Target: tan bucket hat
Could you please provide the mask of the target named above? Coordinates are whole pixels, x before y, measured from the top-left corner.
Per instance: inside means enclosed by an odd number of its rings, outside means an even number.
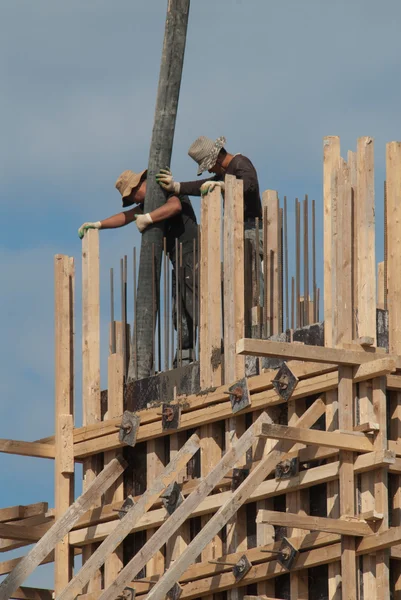
[[[123,206],[128,206],[134,203],[133,202],[127,203],[125,200],[131,193],[133,189],[137,187],[146,177],[147,173],[147,169],[146,169],[138,173],[136,173],[130,170],[125,170],[118,178],[115,184],[115,188],[119,191],[122,197],[123,201]]]
[[[198,163],[198,176],[202,174],[205,171],[213,167],[216,163],[217,158],[220,151],[224,146],[226,142],[226,138],[222,136],[218,138],[214,141],[206,136],[201,136],[195,140],[188,150],[188,154],[194,161]]]

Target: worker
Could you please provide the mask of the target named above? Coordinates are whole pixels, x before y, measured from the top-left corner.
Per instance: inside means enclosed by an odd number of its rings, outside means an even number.
[[[173,267],[172,278],[173,316],[174,326],[177,331],[177,307],[176,296],[177,262],[179,258],[176,254],[176,239],[182,247],[183,284],[180,291],[182,306],[181,315],[182,365],[188,364],[193,361],[195,357],[194,349],[196,341],[193,334],[193,324],[197,325],[196,311],[198,306],[197,300],[198,292],[196,275],[195,294],[194,299],[193,280],[194,257],[193,253],[194,243],[197,244],[198,234],[197,220],[192,205],[188,196],[173,192],[166,194],[166,202],[160,207],[149,213],[143,214],[143,205],[146,193],[146,186],[147,170],[136,173],[126,169],[117,180],[115,186],[121,194],[123,209],[136,204],[134,208],[116,214],[101,221],[84,223],[78,230],[78,234],[81,240],[88,229],[112,229],[124,226],[134,221],[141,233],[148,227],[154,223],[165,221],[164,234],[166,238],[166,249]],[[174,360],[174,366],[177,366],[177,354]]]
[[[259,252],[261,264],[260,276],[261,288],[261,302],[263,306],[263,246],[262,211],[257,172],[251,161],[242,154],[230,154],[224,147],[226,140],[224,136],[220,137],[214,141],[208,137],[202,136],[195,140],[188,150],[188,154],[198,165],[198,176],[207,171],[215,175],[206,179],[184,182],[175,181],[169,168],[161,169],[156,178],[160,186],[165,190],[171,193],[193,196],[205,196],[218,186],[224,194],[224,175],[232,175],[243,181],[244,215],[244,238],[249,239],[254,250]],[[255,222],[256,217],[260,220],[259,243],[256,245]]]

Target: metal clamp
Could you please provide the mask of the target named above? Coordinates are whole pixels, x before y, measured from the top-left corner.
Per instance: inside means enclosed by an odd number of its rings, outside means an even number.
[[[275,472],[275,480],[282,480],[289,479],[299,474],[299,461],[297,456],[293,458],[284,460],[276,465]]]
[[[208,563],[215,564],[225,566],[232,566],[232,571],[236,581],[237,582],[244,578],[251,568],[253,566],[244,554],[236,563],[230,562],[224,562],[217,560],[209,560]]]
[[[133,588],[128,588],[127,586],[119,596],[117,596],[117,600],[134,600],[135,598],[135,589]]]
[[[183,501],[184,499],[179,486],[177,482],[173,482],[166,488],[163,495],[161,496],[163,504],[170,516]]]
[[[291,543],[286,537],[283,537],[281,546],[279,551],[277,560],[287,571],[291,570],[293,564],[299,553],[299,552]]]
[[[291,397],[297,385],[299,380],[292,372],[285,361],[278,371],[275,377],[272,381],[272,385],[278,394],[283,400],[288,401]]]
[[[232,476],[227,475],[223,478],[228,478],[232,480],[231,486],[231,490],[233,491],[237,489],[239,487],[249,474],[249,469],[245,468],[233,468],[232,472]]]
[[[178,583],[175,583],[173,587],[168,591],[166,595],[169,600],[178,600],[182,593],[183,589]]]
[[[121,520],[135,503],[132,496],[128,496],[119,509],[112,509],[113,511],[118,512],[118,518]]]
[[[162,412],[158,414],[162,414],[162,430],[173,430],[179,428],[181,413],[182,408],[180,404],[162,404]]]
[[[251,405],[247,379],[243,378],[231,386],[230,385],[229,389],[225,392],[229,394],[233,413],[236,413]]]
[[[133,447],[136,443],[136,438],[140,423],[140,417],[134,413],[129,411],[124,411],[120,425],[116,425],[119,429],[119,441]]]

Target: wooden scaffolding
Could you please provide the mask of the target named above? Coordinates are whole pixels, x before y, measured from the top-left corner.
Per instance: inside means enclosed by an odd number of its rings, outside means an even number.
[[[125,328],[117,326],[116,351],[108,356],[108,394],[100,394],[99,231],[87,231],[82,250],[83,328],[82,336],[84,426],[74,428],[74,260],[62,255],[55,256],[55,351],[56,355],[55,436],[33,442],[0,439],[0,451],[50,459],[55,461],[55,507],[49,511],[47,503],[0,509],[0,548],[4,551],[37,543],[25,556],[0,563],[0,599],[110,600],[120,598],[145,600],[208,598],[237,600],[311,599],[347,600],[401,598],[401,280],[397,266],[401,261],[401,142],[387,144],[384,229],[385,259],[376,272],[373,139],[359,138],[356,151],[341,159],[339,137],[324,138],[324,325],[316,326],[317,300],[305,295],[302,310],[313,327],[282,331],[282,221],[277,192],[269,190],[263,193],[265,250],[269,259],[263,266],[266,315],[259,306],[260,272],[256,282],[256,294],[248,289],[249,270],[244,266],[243,182],[226,177],[223,221],[219,190],[202,199],[200,281],[200,391],[159,402],[140,410],[127,410],[124,359]],[[24,587],[24,582],[38,565],[55,561],[54,591]],[[83,495],[74,499],[75,463],[84,463]],[[74,573],[74,556],[82,554],[83,567]],[[268,332],[257,326],[268,319]],[[249,375],[252,360],[258,374]]]

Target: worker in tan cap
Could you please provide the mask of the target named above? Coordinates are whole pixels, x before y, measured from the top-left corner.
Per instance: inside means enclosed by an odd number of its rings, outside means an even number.
[[[115,186],[121,194],[123,209],[136,204],[134,208],[120,212],[101,221],[83,223],[78,230],[78,235],[82,239],[88,229],[112,229],[124,226],[134,221],[141,233],[149,226],[155,223],[165,221],[166,249],[173,267],[172,286],[174,326],[177,330],[176,281],[176,240],[182,245],[183,267],[183,279],[184,285],[180,286],[182,307],[181,313],[182,357],[182,365],[194,361],[194,350],[196,341],[193,334],[193,321],[197,322],[196,314],[197,298],[198,291],[196,286],[193,290],[193,273],[194,259],[193,255],[194,241],[197,245],[198,231],[197,221],[192,205],[188,196],[172,192],[166,193],[166,203],[149,213],[143,214],[143,205],[146,193],[146,186],[147,170],[136,173],[126,169],[117,180]]]
[[[263,271],[263,232],[261,227],[259,231],[259,243],[256,245],[255,232],[255,218],[259,219],[262,226],[262,211],[257,172],[251,161],[242,154],[230,154],[224,147],[226,139],[222,136],[214,140],[204,136],[199,136],[188,149],[188,154],[198,165],[198,176],[207,171],[215,175],[209,178],[186,182],[175,181],[170,169],[161,169],[156,178],[160,186],[166,191],[193,196],[203,196],[207,194],[218,186],[224,194],[224,181],[225,175],[232,175],[243,181],[244,213],[244,238],[250,240],[252,245],[259,253],[261,264],[261,275]],[[261,276],[261,298],[263,305],[263,276]]]

